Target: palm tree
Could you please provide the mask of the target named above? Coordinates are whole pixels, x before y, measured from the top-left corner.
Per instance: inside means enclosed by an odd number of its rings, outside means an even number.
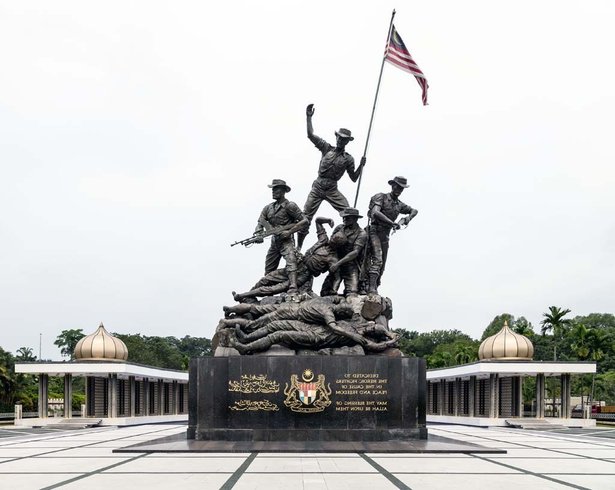
[[[429,368],[440,368],[452,366],[454,361],[453,356],[449,351],[445,351],[443,352],[436,352],[431,355],[427,356],[427,363]]]
[[[561,338],[571,323],[571,319],[562,318],[572,311],[569,309],[564,309],[554,306],[549,306],[549,313],[543,313],[543,319],[541,322],[541,332],[543,336],[548,332],[552,332],[555,341]],[[557,346],[554,342],[554,361],[557,361]]]
[[[33,349],[29,347],[20,347],[16,352],[16,360],[23,362],[29,362],[36,361],[37,357],[33,354]]]
[[[572,341],[571,347],[578,359],[582,361],[588,359],[590,355],[590,330],[583,323],[577,323],[568,334]]]
[[[0,346],[0,407],[3,408],[11,406],[13,401],[15,384],[14,363],[14,359],[11,353],[4,351]]]
[[[476,360],[477,358],[477,349],[473,344],[458,344],[455,349],[455,353],[454,357],[457,364],[466,364]]]
[[[535,333],[534,331],[531,323],[527,323],[529,324],[514,324],[512,328],[513,331],[521,335],[523,335],[527,337],[532,337]]]

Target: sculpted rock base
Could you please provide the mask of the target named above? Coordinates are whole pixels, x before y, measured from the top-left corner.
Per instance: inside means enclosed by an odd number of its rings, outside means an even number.
[[[392,318],[392,303],[390,299],[376,294],[363,295],[352,294],[345,298],[338,296],[328,296],[321,298],[312,293],[306,294],[272,296],[224,308],[226,318],[220,320],[212,342],[215,357],[235,356],[244,354],[277,356],[284,355],[321,355],[328,356],[351,355],[377,355],[391,357],[401,357],[401,353],[396,347],[397,336],[389,329],[389,322]]]

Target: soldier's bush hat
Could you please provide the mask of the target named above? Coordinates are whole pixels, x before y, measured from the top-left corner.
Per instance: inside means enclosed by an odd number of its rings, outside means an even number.
[[[354,208],[350,207],[346,207],[348,208],[345,208],[339,213],[342,218],[348,216],[354,216],[358,218],[364,217],[360,215],[358,210]]]
[[[410,186],[407,184],[407,180],[405,177],[401,176],[397,176],[393,179],[388,181],[388,184],[391,185],[395,183],[399,185],[404,188],[408,188]]]
[[[280,186],[285,188],[287,193],[291,191],[291,188],[287,185],[285,181],[281,179],[273,179],[271,185],[268,185],[269,188],[272,188]]]
[[[335,132],[336,136],[337,136],[348,139],[349,141],[353,141],[354,139],[355,138],[351,136],[351,131],[347,129],[343,128],[340,128],[339,131],[337,131]]]

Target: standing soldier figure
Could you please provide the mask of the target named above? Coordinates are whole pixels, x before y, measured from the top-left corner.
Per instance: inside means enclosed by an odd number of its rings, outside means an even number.
[[[293,234],[307,226],[308,222],[298,206],[285,198],[285,194],[291,190],[284,180],[278,179],[273,179],[272,184],[268,186],[272,189],[273,202],[264,207],[260,215],[254,234],[256,237],[266,228],[281,228],[272,237],[271,244],[266,256],[265,275],[277,269],[281,258],[284,257],[288,274],[289,284],[288,293],[292,294],[297,292],[297,259]],[[257,243],[262,243],[262,237]]]
[[[368,293],[376,293],[385,268],[389,245],[389,236],[392,229],[399,230],[402,224],[394,222],[400,213],[408,215],[403,224],[406,224],[417,215],[418,211],[400,201],[399,197],[405,188],[409,187],[406,177],[397,176],[387,183],[392,186],[389,194],[381,193],[374,195],[370,201],[368,215],[371,221],[369,226],[370,258],[368,273],[369,282],[368,287]]]
[[[344,282],[344,296],[357,293],[359,289],[360,268],[359,264],[363,256],[368,239],[367,232],[358,225],[358,219],[362,218],[357,209],[349,207],[339,213],[343,219],[343,223],[335,228],[329,241],[330,247],[336,251],[338,261],[329,268],[330,273],[323,284],[321,295],[327,295],[336,294],[343,279]]]
[[[333,146],[313,133],[312,118],[314,111],[313,103],[306,107],[307,127],[307,136],[322,154],[317,177],[307,198],[303,212],[309,224],[324,200],[328,201],[336,211],[340,211],[349,206],[347,199],[338,189],[337,184],[346,171],[352,181],[356,182],[365,164],[365,158],[363,157],[359,166],[355,171],[354,158],[344,151],[347,143],[353,140],[350,130],[342,128],[336,132],[336,147]],[[301,249],[304,240],[309,231],[309,225],[298,233],[298,249]]]

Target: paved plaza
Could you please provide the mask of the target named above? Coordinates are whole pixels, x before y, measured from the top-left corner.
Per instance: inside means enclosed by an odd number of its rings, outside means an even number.
[[[587,430],[532,431],[502,428],[481,428],[447,425],[429,426],[430,434],[505,450],[507,454],[372,454],[220,453],[159,453],[149,454],[113,453],[115,449],[185,432],[186,425],[149,425],[124,428],[98,428],[82,430],[53,430],[0,428],[0,489],[122,489],[126,488],[231,489],[384,489],[388,488],[417,489],[480,489],[493,487],[499,490],[524,488],[539,489],[615,489],[615,428],[599,428]]]

